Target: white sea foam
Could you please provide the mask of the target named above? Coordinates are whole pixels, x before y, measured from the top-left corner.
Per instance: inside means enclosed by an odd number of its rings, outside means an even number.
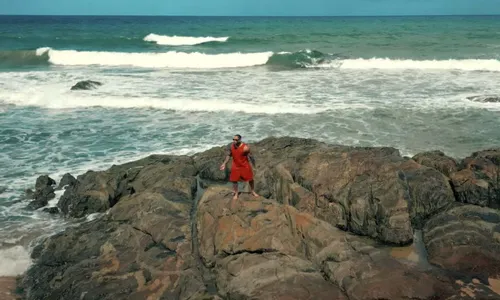
[[[28,269],[32,262],[30,256],[28,252],[24,247],[20,246],[15,246],[15,247],[4,249],[0,249],[0,276],[16,276],[21,274]]]
[[[181,46],[197,45],[209,42],[226,42],[229,37],[213,37],[209,36],[205,37],[198,37],[176,36],[172,36],[160,35],[152,33],[144,37],[144,41],[157,43],[158,45]]]
[[[48,201],[48,205],[45,207],[57,207],[57,203],[59,202],[61,196],[64,194],[65,190],[63,189],[62,189],[54,192],[55,196],[54,198]],[[57,178],[52,178],[54,179],[58,181],[59,181],[59,178],[55,177]]]
[[[82,66],[99,65],[104,66],[128,66],[150,68],[180,68],[201,69],[230,68],[247,67],[261,65],[265,64],[274,52],[246,53],[206,54],[198,52],[190,53],[172,51],[159,53],[136,53],[114,52],[79,51],[73,50],[58,50],[42,48],[37,50],[37,54],[41,55],[47,51],[49,56],[49,62],[56,65],[75,66],[79,65]]]
[[[40,91],[29,91],[25,93],[9,93],[11,92],[0,93],[0,98],[6,103],[22,106],[33,106],[54,109],[69,109],[91,107],[122,108],[151,108],[184,112],[239,112],[257,114],[313,114],[325,111],[329,109],[345,109],[354,107],[356,105],[341,105],[331,108],[320,105],[312,105],[295,103],[289,103],[285,106],[283,102],[269,102],[261,101],[252,103],[250,102],[226,99],[208,98],[193,99],[164,97],[134,97],[95,95],[91,93],[75,93],[71,91],[65,86],[56,85],[56,86],[45,87]]]

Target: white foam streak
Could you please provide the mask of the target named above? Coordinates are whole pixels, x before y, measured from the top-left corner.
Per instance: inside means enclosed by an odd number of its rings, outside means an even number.
[[[64,194],[65,190],[64,188],[60,190],[58,190],[54,192],[55,196],[53,199],[49,200],[47,206],[45,207],[57,207],[57,205],[62,195]],[[59,181],[59,178],[57,178],[57,181]],[[54,177],[53,179],[55,179]]]
[[[78,51],[74,50],[55,50],[52,49],[44,51],[49,51],[49,62],[56,65],[75,66],[88,66],[92,65],[111,66],[128,66],[150,68],[182,68],[201,69],[230,68],[247,67],[265,64],[272,55],[272,52],[250,53],[238,53],[216,54],[212,55],[197,52],[189,53],[173,51],[160,53],[135,53],[113,52]],[[42,49],[38,49],[36,54],[40,55],[44,53]]]
[[[500,61],[493,59],[485,60],[487,59],[474,59],[456,60],[452,59],[448,60],[400,60],[384,58],[360,59],[348,59],[339,61],[339,64],[334,64],[335,66],[339,66],[343,69],[384,69],[389,70],[406,69],[429,70],[453,70],[476,71],[500,71]]]
[[[158,34],[151,33],[144,38],[144,41],[157,43],[159,45],[180,46],[184,46],[197,45],[209,42],[226,42],[229,37],[210,37],[212,36],[204,37],[196,37],[176,36],[156,35]]]
[[[0,276],[16,276],[21,274],[28,269],[32,262],[30,256],[28,252],[24,247],[20,246],[15,246],[15,247],[4,249],[0,249]]]
[[[148,98],[128,98],[117,96],[96,97],[91,95],[81,96],[75,96],[70,92],[65,95],[57,95],[58,91],[52,91],[43,96],[37,95],[33,97],[17,96],[5,97],[7,102],[15,105],[44,107],[52,109],[64,109],[94,107],[121,108],[150,108],[179,111],[188,112],[238,112],[258,114],[283,114],[287,113],[296,114],[314,114],[319,112],[326,111],[325,107],[316,107],[307,105],[293,104],[284,106],[283,103],[248,103],[223,99],[202,99],[198,100],[190,99]]]

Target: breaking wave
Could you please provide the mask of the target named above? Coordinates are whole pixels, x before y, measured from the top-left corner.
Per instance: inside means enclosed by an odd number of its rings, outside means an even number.
[[[197,37],[175,36],[157,35],[158,34],[151,33],[144,38],[144,41],[150,42],[154,42],[159,45],[178,46],[184,46],[197,45],[206,43],[211,42],[226,42],[230,37]]]
[[[235,68],[258,66],[265,66],[276,69],[324,68],[339,69],[423,70],[452,70],[475,71],[500,71],[500,60],[492,59],[434,60],[423,60],[374,58],[368,59],[343,57],[333,54],[327,54],[313,50],[305,50],[294,52],[283,52],[275,53],[270,51],[266,52],[244,53],[239,52],[215,54],[208,54],[200,52],[186,52],[172,51],[155,53],[151,52],[120,52],[61,50],[57,50],[49,48],[41,48],[30,51],[8,51],[0,52],[0,66],[21,66],[44,65],[79,66],[90,66],[94,65],[111,67],[118,66],[127,67],[198,69]]]
[[[0,67],[11,67],[30,66],[49,65],[49,59],[48,52],[42,52],[38,53],[37,51],[29,50],[15,50],[11,51],[0,51]]]
[[[160,53],[146,53],[102,52],[67,50],[58,50],[48,49],[49,63],[57,65],[64,65],[68,66],[73,65],[129,66],[151,68],[183,68],[202,69],[247,67],[265,64],[273,52],[248,53],[205,54],[198,52],[191,53],[172,51]]]

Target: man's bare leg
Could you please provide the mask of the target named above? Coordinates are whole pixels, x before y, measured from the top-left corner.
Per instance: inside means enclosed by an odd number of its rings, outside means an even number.
[[[233,200],[237,200],[238,198],[238,182],[233,182]]]
[[[254,190],[254,180],[250,180],[249,183],[251,190],[251,194],[255,197],[259,197],[259,196]]]

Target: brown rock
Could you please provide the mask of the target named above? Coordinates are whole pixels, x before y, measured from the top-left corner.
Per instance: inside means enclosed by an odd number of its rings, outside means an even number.
[[[426,218],[442,210],[455,201],[454,195],[447,178],[437,171],[401,157],[397,149],[391,148],[360,148],[330,145],[307,139],[285,137],[283,138],[268,138],[249,146],[256,160],[255,176],[257,192],[263,197],[276,199],[280,202],[291,205],[303,212],[307,212],[340,228],[395,244],[406,244],[412,242],[412,227],[421,229]],[[222,146],[194,156],[195,165],[199,167],[201,179],[211,181],[220,181],[228,176],[218,169],[224,157],[224,152]]]
[[[435,150],[437,151],[432,151],[420,153],[416,155],[412,158],[414,160],[418,163],[425,166],[435,169],[447,176],[457,171],[458,169],[458,165],[456,160],[452,158],[447,156],[441,151]]]
[[[437,265],[445,269],[454,271],[469,276],[479,276],[479,278],[486,278],[491,277],[495,278],[500,276],[500,212],[492,209],[471,205],[462,205],[432,217],[425,226],[423,234],[425,244],[428,251],[428,258],[430,263]]]
[[[200,246],[200,254],[205,264],[215,270],[220,294],[225,297],[269,299],[277,295],[272,286],[278,287],[280,299],[302,299],[303,295],[308,294],[310,299],[324,299],[325,295],[330,295],[328,299],[344,299],[346,294],[350,299],[427,299],[450,293],[451,288],[431,275],[419,272],[398,262],[383,251],[377,250],[371,241],[342,231],[325,222],[285,205],[281,205],[271,200],[258,199],[245,195],[237,202],[232,201],[228,189],[211,187],[207,190],[200,201],[197,215],[198,239]],[[330,283],[319,280],[324,273]],[[309,290],[310,286],[317,286]]]
[[[199,171],[199,176],[200,178],[210,182],[221,182],[229,180],[229,172],[231,168],[231,159],[226,167],[226,170],[222,171],[219,169],[225,158],[226,153],[225,151],[225,147],[216,147],[201,153],[195,154],[193,158],[196,167]]]
[[[229,299],[280,299],[295,300],[308,299],[329,299],[334,300],[339,299],[348,299],[341,291],[338,287],[327,281],[323,277],[315,268],[311,262],[296,257],[275,253],[264,253],[260,254],[248,253],[243,253],[236,255],[232,255],[218,261],[217,266],[219,292]]]
[[[89,171],[77,177],[77,182],[68,187],[59,201],[58,206],[64,214],[74,217],[82,217],[90,213],[103,212],[114,206],[121,197],[149,189],[162,194],[175,201],[175,198],[192,197],[196,188],[194,176],[197,171],[191,158],[184,156],[153,155],[140,160],[117,166],[113,166],[105,171]]]
[[[69,186],[61,197],[58,203],[59,208],[63,214],[78,218],[96,212],[104,212],[114,205],[122,194],[120,187],[123,189],[127,181],[126,173],[118,174],[107,171],[102,171],[98,172],[92,171],[89,171],[77,177],[77,181],[73,186]]]
[[[495,208],[500,208],[500,149],[493,149],[474,153],[469,157],[463,160],[461,170],[455,173],[450,176],[459,202]]]
[[[189,221],[189,216],[192,204],[191,199],[185,198],[183,202],[178,198],[173,201],[158,193],[150,192],[142,192],[124,198],[110,210],[109,214],[101,219],[87,223],[51,237],[35,249],[34,256],[36,263],[27,273],[24,282],[28,299],[189,299],[200,297],[205,294],[205,286],[196,266],[196,262],[192,253],[191,227]]]
[[[435,170],[421,166],[413,161],[403,159],[395,148],[354,148],[335,146],[330,147],[313,145],[313,149],[289,150],[297,155],[293,158],[265,160],[265,167],[257,171],[257,182],[265,182],[263,190],[268,192],[280,202],[292,205],[304,212],[308,212],[339,227],[344,228],[355,233],[376,238],[386,242],[401,244],[411,243],[412,237],[412,223],[415,228],[421,228],[423,219],[441,210],[454,201],[453,193],[449,184],[444,176]]]
[[[257,163],[255,170],[258,192],[266,198],[255,198],[243,193],[240,200],[232,201],[230,188],[210,186],[227,179],[228,172],[220,172],[219,167],[224,157],[224,147],[218,147],[191,157],[183,156],[154,155],[100,172],[88,171],[67,187],[59,205],[67,215],[80,217],[93,212],[110,210],[96,220],[69,227],[64,231],[46,239],[33,250],[34,263],[25,275],[22,284],[27,300],[44,299],[147,299],[152,300],[293,299],[473,299],[491,299],[499,272],[499,212],[477,206],[457,206],[448,178],[432,164],[404,158],[394,148],[359,148],[329,145],[311,139],[267,138],[250,146]],[[494,175],[498,167],[497,152],[492,150],[477,153],[463,162],[462,171],[451,174],[452,178],[470,170],[483,187],[494,187]],[[425,243],[432,266],[392,257],[390,252],[394,245],[386,246],[379,242],[406,245],[412,241],[414,229],[423,228]],[[476,197],[477,191],[466,190],[455,190]],[[456,279],[466,276],[461,285]],[[207,188],[199,202],[202,188]]]
[[[27,272],[23,284],[28,299],[149,299],[153,300],[166,299],[217,299],[214,294],[207,291],[208,282],[202,278],[199,267],[200,263],[193,249],[190,215],[193,208],[196,185],[196,170],[190,157],[149,157],[144,160],[120,166],[115,166],[104,172],[95,172],[79,178],[78,183],[67,189],[66,193],[75,188],[76,196],[81,191],[97,192],[107,196],[101,199],[116,199],[116,204],[101,218],[66,230],[62,233],[54,235],[35,248],[33,255],[36,264]],[[120,191],[126,188],[135,192],[131,195],[124,195]]]

